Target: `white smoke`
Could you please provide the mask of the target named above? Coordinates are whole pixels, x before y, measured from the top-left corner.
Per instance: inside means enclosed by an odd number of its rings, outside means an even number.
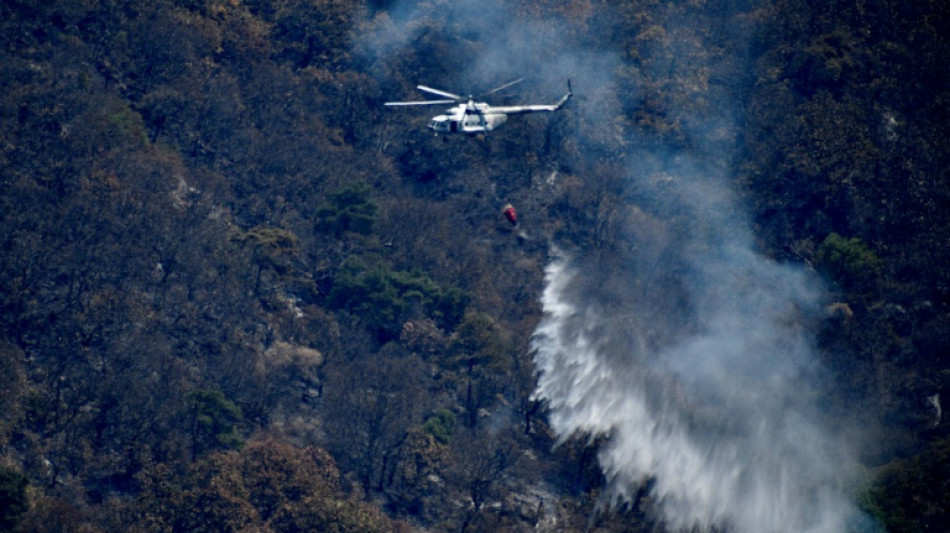
[[[524,78],[526,82],[488,98],[492,104],[515,103],[555,103],[566,91],[569,77],[579,86],[598,88],[606,85],[616,65],[616,54],[602,49],[590,49],[564,39],[565,26],[559,17],[535,17],[524,14],[523,10],[502,0],[454,0],[450,2],[439,0],[407,0],[395,3],[366,23],[354,45],[354,53],[365,61],[374,77],[385,82],[398,78],[412,85],[423,84],[459,94],[480,94],[508,82]],[[589,91],[590,107],[599,106],[604,95]],[[421,99],[429,96],[420,93],[392,96]],[[502,101],[507,93],[518,95],[509,102]]]

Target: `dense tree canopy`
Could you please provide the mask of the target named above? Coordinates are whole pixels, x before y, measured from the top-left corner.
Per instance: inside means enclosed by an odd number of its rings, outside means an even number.
[[[645,153],[701,153],[726,174],[752,219],[758,249],[775,260],[801,262],[824,276],[836,296],[819,333],[820,352],[853,403],[833,408],[862,410],[877,444],[862,460],[869,471],[862,504],[889,532],[948,529],[948,428],[940,402],[950,397],[950,66],[950,11],[942,0],[609,2],[513,1],[500,8],[496,2],[309,0],[13,0],[0,4],[0,500],[0,528],[22,531],[211,531],[529,531],[657,531],[648,498],[591,520],[603,485],[592,443],[569,441],[556,447],[534,389],[529,349],[550,241],[592,256],[630,245],[644,255],[643,290],[677,292],[659,234],[705,230],[663,207],[663,183],[637,187],[625,179],[632,160]],[[434,139],[424,130],[427,112],[388,112],[382,102],[407,97],[419,82],[459,92],[527,76],[524,98],[546,100],[574,70],[576,99],[557,115],[519,117],[486,138]],[[499,213],[508,201],[517,204],[522,225],[514,230]],[[500,57],[491,45],[509,40],[519,53]]]

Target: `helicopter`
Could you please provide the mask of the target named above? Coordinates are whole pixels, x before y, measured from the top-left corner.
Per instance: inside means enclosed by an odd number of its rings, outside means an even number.
[[[573,95],[569,79],[568,82],[568,91],[557,104],[549,105],[493,106],[483,102],[476,102],[474,96],[465,97],[423,85],[417,85],[418,90],[443,97],[445,99],[401,102],[386,102],[385,106],[420,106],[457,104],[443,113],[432,118],[427,127],[437,134],[464,133],[470,136],[487,133],[496,129],[506,122],[509,115],[523,114],[537,112],[552,112],[560,110]],[[480,99],[512,86],[525,80],[521,78],[491,90],[478,96]]]

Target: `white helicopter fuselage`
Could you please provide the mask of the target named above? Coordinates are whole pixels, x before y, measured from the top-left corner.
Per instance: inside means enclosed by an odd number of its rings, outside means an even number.
[[[457,133],[478,134],[492,131],[504,124],[507,120],[507,113],[491,113],[491,107],[485,104],[474,104],[474,110],[470,107],[466,114],[466,105],[462,104],[451,109],[446,113],[433,117],[427,127],[437,133]]]

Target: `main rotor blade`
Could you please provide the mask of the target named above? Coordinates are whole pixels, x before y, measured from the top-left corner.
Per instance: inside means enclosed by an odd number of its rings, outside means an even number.
[[[461,96],[422,85],[418,85],[416,89],[434,94],[445,97],[454,99],[456,101],[464,99]]]
[[[431,100],[429,101],[399,102],[387,102],[383,105],[390,106],[413,106],[436,105],[441,105],[452,104],[456,103],[456,100]]]
[[[480,95],[479,98],[481,98],[507,88],[524,81],[525,78],[521,78],[514,81],[505,84]]]

